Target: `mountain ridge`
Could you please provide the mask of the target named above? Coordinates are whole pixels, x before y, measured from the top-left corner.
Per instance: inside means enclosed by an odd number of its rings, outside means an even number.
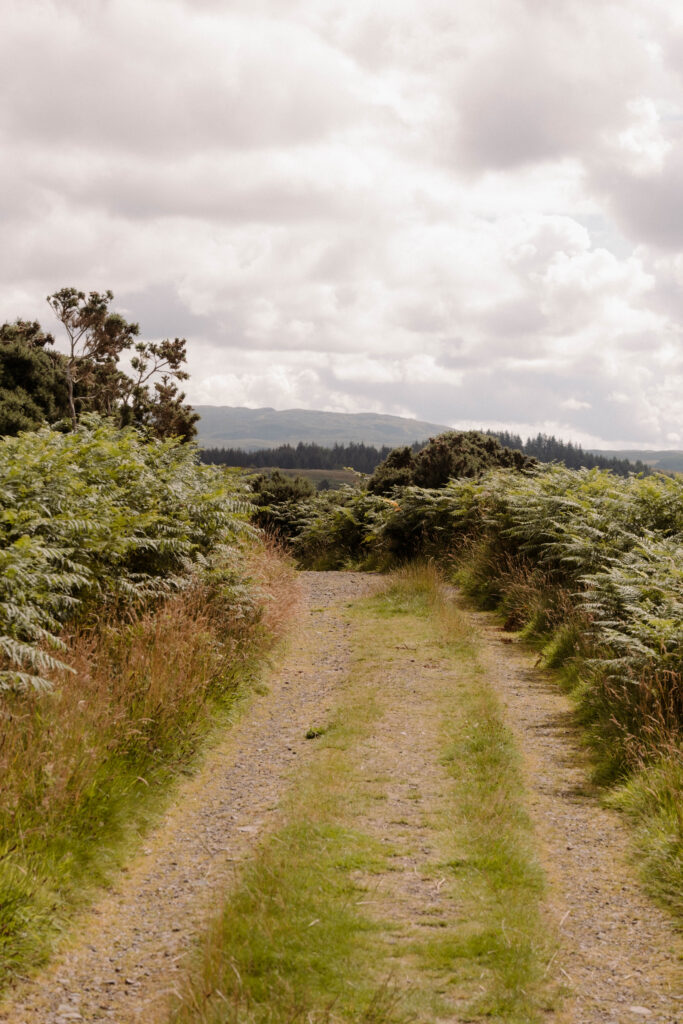
[[[244,407],[197,405],[194,410],[202,417],[198,424],[199,444],[204,447],[234,447],[250,450],[272,447],[287,443],[296,444],[300,441],[332,446],[337,443],[361,442],[377,446],[388,445],[393,447],[420,441],[452,428],[447,425],[385,414],[369,413],[337,413],[303,409],[276,410],[270,407],[252,409]]]
[[[338,413],[296,408],[278,411],[272,407],[251,408],[240,406],[196,405],[195,410],[201,417],[198,426],[199,445],[205,448],[238,448],[247,451],[276,447],[280,445],[312,442],[331,447],[336,443],[360,442],[378,447],[385,445],[393,447],[426,440],[432,436],[457,427],[404,417],[375,413]],[[639,460],[663,472],[683,472],[683,451],[638,449],[608,450],[590,448],[586,452],[610,458],[628,459],[633,462]]]

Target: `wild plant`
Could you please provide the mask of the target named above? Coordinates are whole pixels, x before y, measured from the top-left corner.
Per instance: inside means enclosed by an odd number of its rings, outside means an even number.
[[[148,440],[132,429],[118,431],[110,424],[92,418],[71,434],[48,429],[0,439],[0,649],[4,657],[0,667],[0,688],[46,687],[49,671],[60,667],[61,631],[67,623],[84,624],[111,613],[114,608],[134,608],[184,589],[222,547],[229,546],[248,531],[244,495],[219,471],[199,466],[194,448],[175,441]]]

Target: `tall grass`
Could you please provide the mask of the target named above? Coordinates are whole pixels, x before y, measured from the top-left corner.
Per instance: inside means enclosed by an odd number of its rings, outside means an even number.
[[[0,440],[0,912],[0,981],[44,956],[56,934],[92,886],[103,879],[137,833],[147,825],[171,779],[191,765],[205,737],[247,679],[258,657],[281,631],[294,603],[292,571],[273,550],[264,549],[247,520],[244,493],[226,474],[199,465],[196,449],[173,440],[161,442],[92,418],[71,434],[46,429]]]

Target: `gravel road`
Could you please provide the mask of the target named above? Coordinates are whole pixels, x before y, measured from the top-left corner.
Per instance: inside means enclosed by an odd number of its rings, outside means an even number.
[[[216,908],[216,898],[232,885],[237,867],[250,853],[261,837],[279,825],[279,802],[289,785],[292,768],[303,765],[313,749],[304,733],[332,708],[349,662],[349,629],[342,616],[343,606],[382,584],[370,574],[302,573],[302,612],[286,654],[267,678],[268,693],[258,697],[220,745],[209,753],[199,774],[182,785],[170,811],[114,887],[76,926],[66,948],[36,980],[20,986],[0,1007],[1,1024],[66,1024],[73,1021],[113,1021],[117,1024],[149,1024],[162,1019],[186,952]]]
[[[263,836],[280,825],[280,802],[291,783],[292,771],[305,766],[314,746],[305,740],[305,730],[327,719],[349,664],[350,627],[345,620],[344,607],[382,584],[370,574],[301,573],[304,596],[301,616],[289,648],[267,679],[268,692],[256,698],[224,740],[208,754],[198,775],[182,784],[170,811],[111,890],[80,920],[52,964],[34,980],[20,984],[0,1006],[1,1024],[63,1024],[73,1021],[149,1024],[164,1020],[169,994],[174,990],[185,955],[215,909],[218,895],[231,888],[237,868]],[[488,616],[466,611],[473,633],[483,638],[482,657],[507,709],[508,722],[518,736],[524,756],[532,813],[550,886],[550,913],[562,935],[562,947],[549,970],[565,980],[574,994],[554,1020],[559,1024],[619,1024],[647,1019],[652,1024],[679,1024],[683,1019],[682,944],[666,917],[643,895],[628,861],[626,828],[617,814],[601,807],[587,785],[588,767],[571,721],[569,702],[534,669],[530,655],[508,639]]]

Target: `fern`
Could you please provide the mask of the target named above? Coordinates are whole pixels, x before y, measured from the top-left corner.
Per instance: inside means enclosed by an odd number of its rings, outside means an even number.
[[[249,531],[246,496],[234,479],[215,469],[198,465],[197,451],[189,445],[145,439],[132,429],[122,431],[92,417],[78,431],[68,434],[47,430],[0,440],[0,647],[4,653],[1,684],[4,689],[45,684],[45,672],[59,665],[50,661],[44,649],[59,646],[58,634],[67,622],[86,621],[111,603],[139,606],[181,589],[195,573],[205,571],[213,552],[239,542]]]

